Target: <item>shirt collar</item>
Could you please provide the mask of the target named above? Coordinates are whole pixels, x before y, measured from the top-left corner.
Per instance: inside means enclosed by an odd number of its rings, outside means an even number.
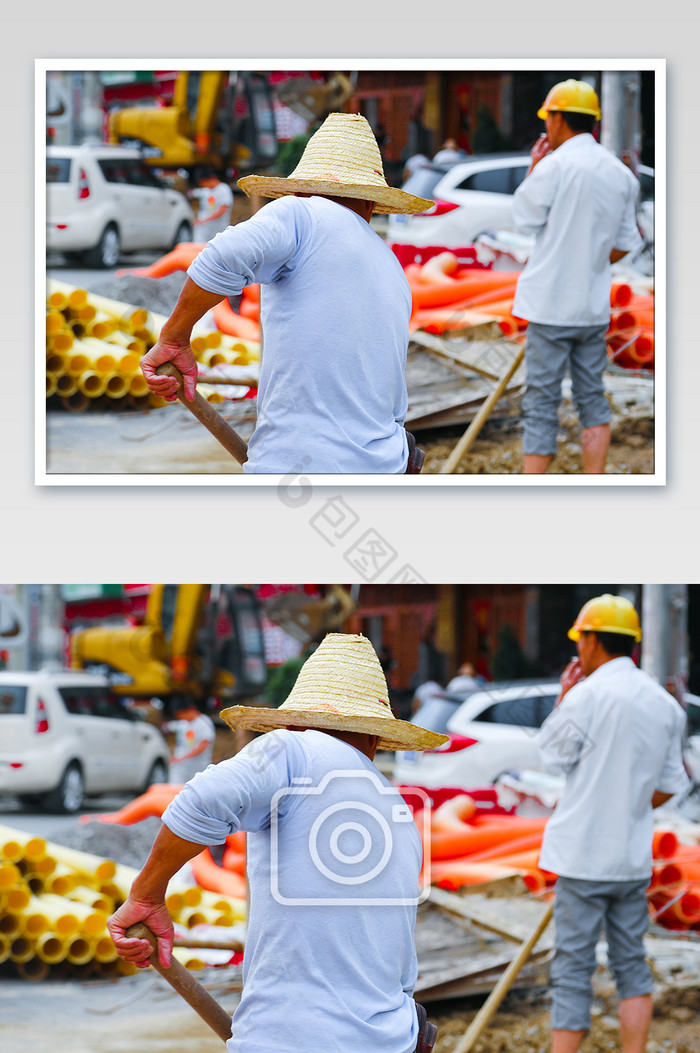
[[[564,141],[554,153],[565,148],[572,149],[580,148],[584,143],[588,145],[591,141],[595,142],[593,135],[590,133],[581,132]]]
[[[624,669],[633,670],[637,668],[631,657],[621,656],[612,659],[600,666],[586,679],[590,680],[593,677],[602,678]]]

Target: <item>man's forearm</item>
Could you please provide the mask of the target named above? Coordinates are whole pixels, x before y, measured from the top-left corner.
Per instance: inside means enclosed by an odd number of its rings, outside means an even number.
[[[159,901],[164,899],[169,881],[182,866],[204,849],[204,845],[184,840],[173,833],[163,824],[157,836],[148,859],[141,871],[134,881],[131,890],[131,896],[137,899]]]
[[[176,306],[167,322],[163,325],[160,336],[161,342],[188,343],[194,324],[203,317],[206,312],[218,304],[224,297],[218,293],[213,293],[203,289],[187,277]]]

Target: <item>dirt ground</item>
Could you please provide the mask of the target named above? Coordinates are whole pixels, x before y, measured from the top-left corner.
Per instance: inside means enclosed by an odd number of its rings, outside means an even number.
[[[455,474],[519,474],[522,469],[522,446],[520,429],[517,422],[508,420],[488,422]],[[652,474],[654,470],[654,420],[647,418],[623,420],[613,424],[611,430],[611,443],[606,474]],[[423,474],[438,474],[462,435],[465,429],[455,427],[438,431],[424,432],[417,435],[418,445],[427,452]],[[563,419],[558,452],[547,474],[578,474],[582,472],[581,449],[577,424],[573,418]]]
[[[6,972],[2,977],[3,1049],[31,1048],[39,1053],[216,1053],[224,1047],[208,1028],[155,973],[149,972],[116,980],[47,980],[39,985],[14,979]],[[476,1045],[473,1053],[549,1053],[549,1016],[546,991],[510,994]],[[700,991],[666,989],[655,995],[655,1007],[647,1053],[700,1053]],[[453,1053],[484,999],[463,999],[429,1005],[429,1016],[440,1027],[434,1053]],[[592,1028],[582,1047],[582,1053],[607,1053],[620,1049],[614,997],[596,998]],[[227,1011],[234,1012],[239,995],[226,990],[224,970],[209,969],[195,974]]]

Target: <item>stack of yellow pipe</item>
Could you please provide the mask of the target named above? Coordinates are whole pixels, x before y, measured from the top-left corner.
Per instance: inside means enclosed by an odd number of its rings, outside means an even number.
[[[150,393],[139,367],[141,357],[157,342],[165,317],[142,308],[103,297],[50,278],[47,282],[46,318],[46,397],[58,396],[66,410],[82,413],[92,405],[142,408],[164,406],[166,400]],[[260,360],[260,344],[241,341],[201,324],[194,329],[192,348],[197,360],[209,368],[222,363],[246,365]],[[202,385],[201,394],[210,402],[224,402],[222,390]]]
[[[59,845],[0,824],[0,962],[11,961],[22,978],[35,981],[43,979],[53,970],[68,967],[82,976],[86,969],[104,976],[137,971],[119,959],[107,929],[107,918],[127,897],[137,871],[114,861]],[[246,902],[216,895],[199,888],[170,883],[167,904],[173,920],[189,927],[200,922],[230,926],[245,918]]]

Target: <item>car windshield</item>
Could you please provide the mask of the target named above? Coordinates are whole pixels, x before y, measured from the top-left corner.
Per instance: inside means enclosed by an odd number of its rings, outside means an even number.
[[[64,157],[62,158],[46,158],[46,183],[68,183],[70,179],[71,162],[69,158]]]
[[[406,192],[416,196],[430,199],[432,197],[434,188],[436,185],[449,169],[440,167],[429,166],[425,165],[418,168],[409,176],[402,188]]]
[[[26,707],[26,700],[27,690],[26,686],[14,685],[3,685],[0,689],[0,716],[5,715],[20,715],[25,713]]]

